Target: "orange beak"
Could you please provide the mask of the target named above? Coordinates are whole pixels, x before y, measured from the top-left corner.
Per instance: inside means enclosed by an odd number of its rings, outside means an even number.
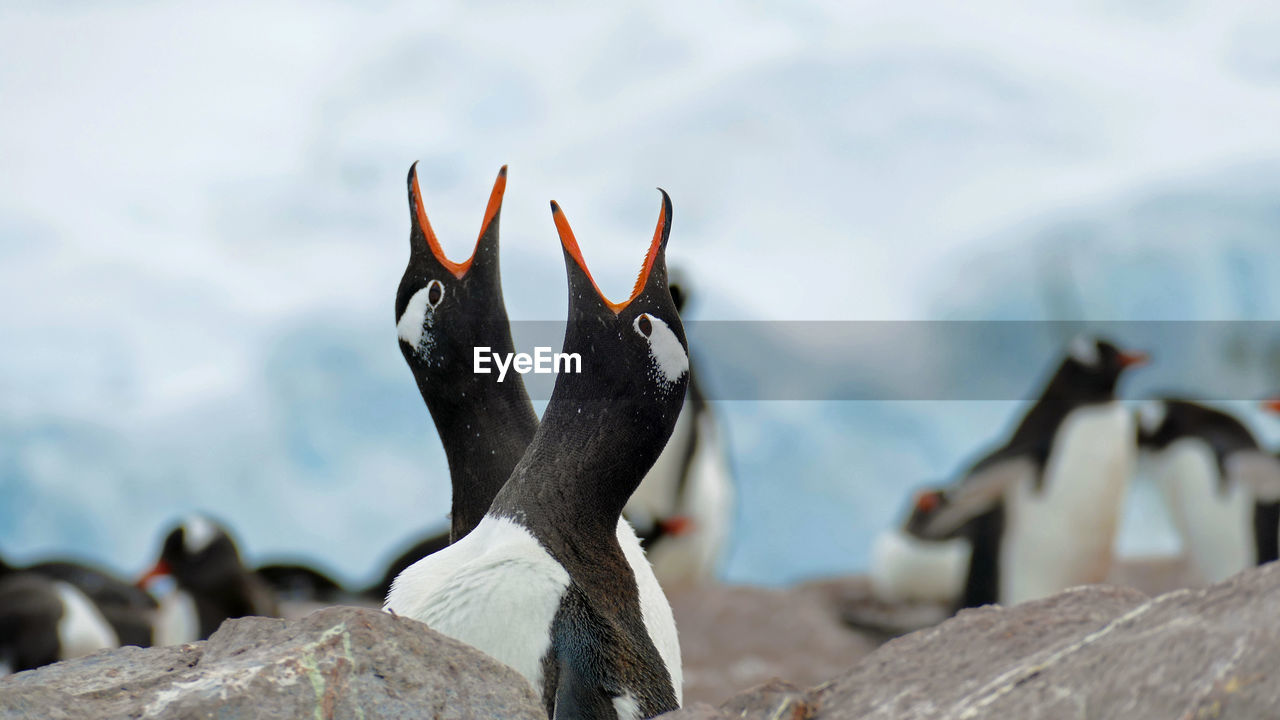
[[[1121,352],[1118,357],[1119,362],[1122,368],[1139,367],[1147,364],[1150,360],[1149,354],[1143,352]]]
[[[474,248],[471,256],[461,263],[453,262],[447,258],[431,226],[424,208],[420,188],[416,177],[416,162],[411,166],[409,180],[413,211],[426,240],[429,249],[439,263],[460,280],[470,268],[475,256]],[[507,166],[503,164],[494,185],[486,210],[477,245],[501,208],[507,177]]]
[[[694,527],[694,523],[692,519],[687,516],[678,515],[662,520],[659,524],[664,534],[675,536],[683,535],[691,531]]]
[[[1277,398],[1265,401],[1262,404],[1263,409],[1280,415],[1280,398]]]
[[[927,491],[918,493],[915,504],[915,508],[918,512],[925,513],[930,513],[936,510],[941,503],[940,493],[934,491]]]
[[[166,576],[171,574],[171,569],[168,563],[162,559],[158,561],[154,566],[137,581],[137,587],[145,589],[151,580],[157,577]]]
[[[616,314],[621,312],[626,306],[642,293],[647,283],[670,223],[669,210],[670,202],[666,192],[659,189],[663,196],[663,201],[654,234],[643,264],[633,287],[631,295],[624,302],[616,303],[608,300],[601,291],[588,269],[575,236],[562,210],[556,201],[552,200],[550,204],[555,225],[564,248],[591,282],[601,300]]]

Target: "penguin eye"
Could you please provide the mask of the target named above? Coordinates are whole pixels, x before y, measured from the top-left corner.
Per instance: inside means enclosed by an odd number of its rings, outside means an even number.
[[[647,314],[640,314],[635,321],[635,328],[645,337],[650,337],[653,329],[652,322]]]
[[[444,285],[438,280],[432,279],[427,287],[427,300],[429,305],[434,308],[439,305],[443,298],[444,294]]]

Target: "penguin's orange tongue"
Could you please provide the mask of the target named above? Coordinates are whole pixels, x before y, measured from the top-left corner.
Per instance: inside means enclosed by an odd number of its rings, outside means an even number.
[[[1270,400],[1264,401],[1262,405],[1264,409],[1274,413],[1280,414],[1280,398],[1275,398]]]
[[[664,239],[664,235],[669,223],[668,211],[670,202],[668,196],[663,191],[663,201],[654,235],[645,257],[644,262],[629,297],[621,303],[612,302],[605,296],[592,276],[583,257],[575,236],[562,210],[556,201],[551,201],[551,207],[555,224],[563,247],[590,281],[600,299],[616,314],[620,312],[644,291]]]
[[[470,268],[476,253],[474,247],[471,255],[461,263],[454,262],[448,259],[443,250],[425,212],[417,176],[415,161],[410,171],[410,190],[412,195],[413,209],[417,224],[425,237],[428,248],[438,263],[460,280]],[[477,249],[490,224],[501,209],[507,178],[507,165],[502,165],[491,193],[477,242]]]

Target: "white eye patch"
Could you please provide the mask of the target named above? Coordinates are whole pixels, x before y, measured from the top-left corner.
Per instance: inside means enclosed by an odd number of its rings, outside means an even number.
[[[1149,434],[1154,434],[1160,427],[1164,421],[1168,411],[1167,405],[1163,402],[1159,401],[1149,401],[1141,404],[1138,409],[1138,419],[1140,427],[1143,431]]]
[[[203,516],[195,515],[188,518],[183,525],[183,536],[184,548],[188,555],[196,555],[208,547],[214,540],[218,533],[218,529],[213,523]]]
[[[1078,362],[1089,367],[1095,367],[1099,362],[1099,352],[1096,340],[1088,335],[1081,334],[1075,337],[1072,341],[1069,348],[1069,353],[1072,358]]]
[[[428,285],[418,290],[411,298],[397,325],[398,337],[414,349],[417,355],[424,361],[430,361],[431,353],[435,340],[430,331],[433,324],[434,310],[442,302],[444,295],[444,285],[438,280],[432,280]]]
[[[641,313],[633,322],[633,329],[648,341],[650,353],[655,369],[655,379],[663,385],[674,384],[689,368],[688,356],[678,338],[663,320],[647,313]]]

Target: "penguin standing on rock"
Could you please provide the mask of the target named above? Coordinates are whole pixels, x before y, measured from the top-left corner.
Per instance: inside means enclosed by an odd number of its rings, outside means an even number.
[[[905,530],[925,540],[968,539],[972,551],[961,607],[990,603],[1014,604],[1042,597],[1072,586],[1102,582],[1109,573],[1120,512],[1136,450],[1132,415],[1114,398],[1118,380],[1127,369],[1146,363],[1146,354],[1123,351],[1107,341],[1081,335],[1070,344],[1068,353],[1007,443],[975,463],[959,483],[940,492],[920,494]]]
[[[647,566],[633,532],[621,520],[622,508],[664,448],[683,403],[689,368],[683,329],[668,288],[664,254],[672,213],[665,192],[658,226],[631,297],[621,304],[606,301],[592,279],[562,211],[551,204],[569,275],[569,316],[563,351],[581,356],[580,372],[560,372],[543,420],[527,450],[479,524],[465,538],[411,566],[395,580],[385,609],[424,622],[434,629],[474,646],[520,671],[541,694],[550,718],[648,718],[679,707],[682,682],[678,643],[666,598],[652,577],[641,577],[636,564]]]
[[[138,581],[142,587],[158,576],[171,576],[177,585],[174,593],[163,599],[158,613],[155,645],[167,645],[206,639],[227,619],[256,615],[278,617],[279,612],[273,592],[263,579],[244,566],[235,543],[228,532],[221,525],[206,517],[196,514],[166,534],[157,564]]]

